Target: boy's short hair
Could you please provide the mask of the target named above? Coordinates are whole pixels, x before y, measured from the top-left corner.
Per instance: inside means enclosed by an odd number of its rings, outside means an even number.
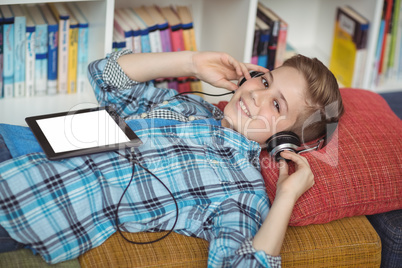
[[[295,124],[289,130],[294,132],[299,136],[303,143],[312,141],[331,133],[327,133],[327,126],[334,127],[344,112],[344,109],[341,96],[336,78],[330,70],[320,61],[316,58],[311,58],[298,54],[286,60],[282,66],[292,67],[299,71],[305,79],[307,88],[305,89],[307,110],[303,113],[299,115]]]

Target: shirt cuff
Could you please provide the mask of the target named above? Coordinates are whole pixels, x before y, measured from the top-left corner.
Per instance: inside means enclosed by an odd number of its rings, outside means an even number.
[[[105,68],[103,72],[103,79],[105,83],[116,88],[120,90],[127,89],[131,88],[134,85],[138,83],[138,82],[132,80],[126,75],[121,67],[117,62],[117,59],[124,55],[133,53],[131,50],[126,49],[110,53],[107,58],[108,58]]]
[[[247,239],[243,245],[236,251],[236,254],[241,255],[254,254],[258,252],[253,248],[252,243],[252,239]],[[266,257],[269,265],[273,268],[280,268],[281,266],[281,256],[273,256],[266,254]]]

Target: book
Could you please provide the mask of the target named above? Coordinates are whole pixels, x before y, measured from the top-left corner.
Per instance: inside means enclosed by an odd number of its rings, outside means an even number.
[[[3,98],[3,24],[4,22],[3,17],[1,11],[0,12],[0,99]]]
[[[346,87],[360,87],[362,84],[362,80],[363,76],[367,51],[367,38],[369,26],[369,21],[356,11],[349,6],[337,7],[336,19],[329,68],[341,84]]]
[[[287,41],[288,23],[282,18],[278,15],[280,21],[279,28],[277,46],[275,57],[275,61],[274,68],[281,66],[284,62],[286,58],[285,58],[287,43]]]
[[[57,81],[58,49],[58,37],[59,25],[56,19],[50,9],[48,5],[44,4],[40,4],[39,6],[46,22],[48,26],[48,55],[47,64],[48,62],[47,71],[47,94],[52,95],[57,93]]]
[[[399,46],[401,45],[399,40],[400,40],[400,36],[398,39],[398,29],[401,34],[402,31],[400,23],[401,1],[402,0],[395,0],[393,7],[392,20],[391,38],[390,43],[390,48],[388,60],[387,73],[387,78],[394,79],[398,78],[397,77],[397,68],[399,56],[398,54],[399,52]]]
[[[159,9],[161,13],[168,22],[170,28],[170,34],[172,45],[172,51],[181,51],[185,50],[182,25],[180,20],[173,10],[172,7],[168,6],[166,7],[160,7]]]
[[[40,10],[38,5],[31,5],[28,9],[33,20],[35,24],[35,74],[34,78],[35,84],[35,95],[47,95],[47,84],[48,64],[48,60],[47,56],[48,52],[48,27],[46,22]]]
[[[126,43],[126,48],[130,50],[134,51],[133,40],[133,31],[129,24],[127,22],[124,16],[126,15],[122,15],[123,11],[123,9],[116,9],[114,15],[114,28],[118,31],[119,31],[121,35],[125,37]]]
[[[14,54],[14,18],[11,11],[10,7],[7,5],[0,5],[0,10],[3,16],[3,98],[10,98],[14,96],[14,58],[13,60]]]
[[[170,36],[169,25],[167,21],[158,10],[157,6],[153,5],[149,6],[145,6],[145,8],[150,15],[156,23],[159,30],[162,47],[163,52],[168,52],[172,51],[171,41]]]
[[[256,39],[257,45],[257,65],[263,66],[263,67],[267,68],[268,64],[268,50],[270,35],[271,30],[268,24],[265,23],[260,17],[256,17],[256,27],[257,25],[259,39],[257,41]]]
[[[58,65],[57,70],[58,84],[57,88],[59,93],[67,93],[68,83],[68,69],[69,39],[70,19],[70,15],[63,3],[59,2],[51,3],[48,4],[55,17],[59,24],[59,31],[58,40],[59,38],[58,47]]]
[[[383,79],[382,75],[386,72],[387,62],[388,57],[387,56],[390,46],[390,40],[391,34],[390,29],[392,21],[392,13],[393,1],[395,0],[384,0],[384,9],[383,18],[385,23],[384,28],[384,32],[382,38],[382,42],[383,42],[379,61],[378,70],[378,80],[379,82]]]
[[[268,48],[268,59],[267,68],[272,71],[275,67],[276,56],[277,50],[278,40],[280,25],[280,18],[270,9],[265,6],[261,3],[258,3],[257,14],[258,18],[259,17],[269,26],[271,30]]]
[[[117,11],[122,18],[129,25],[131,29],[131,33],[132,51],[135,53],[140,53],[142,52],[141,39],[141,30],[137,23],[136,18],[135,20],[134,15],[130,10],[126,9],[119,9]],[[122,33],[118,35],[122,36]],[[120,44],[122,44],[121,41]]]
[[[160,36],[160,32],[158,26],[156,22],[150,15],[144,7],[145,6],[140,6],[142,7],[137,7],[133,8],[133,10],[146,26],[148,28],[148,32],[151,49],[151,52],[155,53],[164,51],[163,50]]]
[[[196,51],[197,49],[196,41],[193,23],[193,20],[190,9],[186,6],[176,6],[177,14],[181,22],[182,26],[184,46],[185,50]]]
[[[128,8],[126,12],[132,19],[133,20],[134,20],[140,31],[141,49],[141,53],[147,53],[151,52],[151,46],[149,34],[149,30],[147,26],[134,10],[132,8]]]
[[[25,94],[28,98],[35,95],[35,86],[34,82],[35,72],[35,60],[36,56],[35,51],[35,28],[36,30],[35,24],[31,16],[28,11],[27,6],[22,6],[24,15],[26,18],[26,35],[25,52],[26,50],[25,57]]]
[[[126,41],[123,35],[121,35],[121,33],[114,28],[113,31],[113,38],[112,50],[114,51],[118,51],[126,48]]]
[[[69,40],[68,63],[68,68],[67,89],[67,93],[71,94],[77,92],[76,83],[77,83],[77,79],[78,47],[78,34],[79,26],[78,22],[72,14],[70,14]]]
[[[255,23],[254,26],[253,44],[252,53],[250,63],[257,65],[258,63],[258,50],[260,37],[260,33],[261,29],[259,27],[257,23]]]
[[[76,3],[70,3],[67,3],[68,7],[78,22],[78,41],[77,64],[77,80],[76,84],[77,92],[84,92],[85,86],[87,79],[88,51],[89,25],[88,21]]]
[[[24,15],[20,5],[11,5],[10,7],[14,17],[14,58],[13,56],[14,62],[14,97],[20,97],[25,96],[25,46],[26,24],[26,18]]]

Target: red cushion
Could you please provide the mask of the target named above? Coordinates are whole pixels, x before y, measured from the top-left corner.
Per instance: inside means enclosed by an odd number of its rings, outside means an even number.
[[[345,88],[341,90],[345,113],[339,123],[338,128],[328,145],[322,150],[304,154],[308,160],[315,176],[315,185],[298,199],[290,220],[290,225],[303,225],[324,223],[345,217],[360,215],[370,215],[402,208],[402,122],[392,111],[384,99],[378,94],[365,90]],[[278,168],[264,149],[260,157],[263,176],[265,180],[269,197],[272,202],[275,198],[276,184],[278,177]],[[294,166],[290,166],[290,172],[294,171]]]

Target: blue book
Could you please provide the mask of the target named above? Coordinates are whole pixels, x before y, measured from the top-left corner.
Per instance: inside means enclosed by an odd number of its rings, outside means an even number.
[[[13,60],[14,54],[14,18],[11,11],[10,7],[7,5],[1,5],[0,9],[2,13],[4,21],[3,28],[3,98],[10,98],[14,96],[14,58]]]
[[[78,42],[77,65],[77,82],[76,86],[77,88],[77,92],[82,92],[84,91],[87,80],[88,51],[88,45],[89,25],[88,21],[76,3],[67,3],[67,5],[70,10],[75,17],[78,22]]]
[[[48,51],[48,27],[46,22],[37,4],[29,7],[29,11],[33,20],[35,24],[35,95],[47,95],[47,85],[48,63],[47,55]]]
[[[45,4],[41,4],[39,7],[47,24],[48,30],[48,57],[47,61],[48,65],[47,70],[47,95],[57,94],[57,85],[58,79],[57,81],[58,75],[57,70],[58,64],[58,36],[59,26],[58,22],[55,18],[49,7]]]
[[[25,44],[26,20],[20,5],[11,5],[10,7],[14,17],[14,97],[18,97],[25,96]]]
[[[24,14],[26,18],[26,40],[25,47],[26,51],[25,56],[25,96],[34,96],[35,92],[34,78],[35,76],[35,24],[32,19],[28,11],[27,5],[22,6]]]

